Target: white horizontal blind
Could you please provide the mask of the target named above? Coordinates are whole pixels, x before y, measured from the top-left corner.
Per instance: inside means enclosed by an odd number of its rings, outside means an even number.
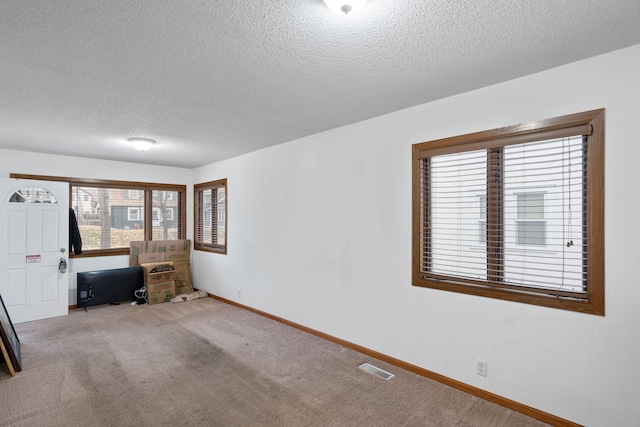
[[[422,257],[421,271],[440,278],[445,277],[462,280],[499,282],[503,285],[577,293],[586,292],[586,190],[585,169],[586,137],[577,136],[498,147],[500,166],[495,169],[489,167],[489,149],[432,156],[421,160],[423,205]],[[498,266],[499,273],[487,278],[488,255],[499,253]],[[487,183],[492,180],[498,183],[495,190],[490,190]],[[488,209],[489,205],[499,206],[490,216]],[[494,235],[486,233],[488,229],[493,230]],[[487,220],[494,226],[487,228]]]
[[[586,262],[586,232],[584,163],[586,146],[582,136],[577,136],[504,147],[504,281],[508,282],[566,291],[581,292],[586,289],[583,266]]]
[[[202,189],[196,193],[197,197],[196,204],[197,206],[196,242],[203,244],[211,244],[212,242],[211,230],[213,206],[213,198],[215,190],[210,188],[208,189]]]
[[[180,208],[179,204],[180,200],[180,196],[177,191],[159,190],[153,190],[151,194],[152,206],[152,240],[171,240],[178,239],[182,221]]]
[[[197,214],[196,219],[196,243],[213,247],[224,247],[226,240],[226,190],[224,186],[220,185],[216,185],[211,187],[199,189],[196,193]]]
[[[226,187],[220,187],[215,189],[215,193],[214,197],[215,202],[214,211],[212,215],[212,244],[219,246],[224,246],[226,238],[226,223],[225,219],[226,211]]]
[[[76,216],[80,233],[82,237],[83,249],[85,251],[108,249],[129,248],[131,241],[144,240],[145,210],[144,189],[110,188],[71,185],[71,204]]]
[[[475,279],[486,279],[486,215],[481,209],[486,206],[487,150],[481,150],[431,157],[429,168],[429,216],[427,226],[430,231],[430,255],[425,261],[430,263],[431,272],[438,274]]]

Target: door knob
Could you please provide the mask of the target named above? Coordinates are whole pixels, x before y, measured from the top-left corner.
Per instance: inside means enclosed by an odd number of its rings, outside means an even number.
[[[67,261],[65,257],[63,256],[60,258],[59,267],[58,265],[59,270],[61,273],[65,273],[67,269]],[[65,248],[61,248],[60,251],[63,255],[64,254],[65,250]]]

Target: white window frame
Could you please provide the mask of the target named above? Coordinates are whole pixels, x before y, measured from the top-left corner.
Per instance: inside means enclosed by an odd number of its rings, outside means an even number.
[[[140,221],[140,216],[141,207],[135,206],[137,207],[128,207],[127,210],[127,216],[128,221]]]

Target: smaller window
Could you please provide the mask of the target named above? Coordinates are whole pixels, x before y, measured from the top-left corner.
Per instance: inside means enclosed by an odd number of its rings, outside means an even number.
[[[194,185],[195,216],[194,233],[195,238],[194,247],[197,250],[201,250],[226,254],[227,250],[227,180],[223,179]]]
[[[131,221],[139,221],[140,219],[140,208],[138,207],[129,207],[128,210],[128,220]]]
[[[544,213],[544,193],[525,193],[517,195],[516,245],[531,245],[546,246],[546,223]]]
[[[142,191],[138,190],[128,190],[127,194],[127,198],[130,199],[141,199],[142,197]]]
[[[175,199],[176,193],[177,192],[171,191],[155,191],[154,189],[152,196],[154,203],[158,203],[155,201],[170,201]]]

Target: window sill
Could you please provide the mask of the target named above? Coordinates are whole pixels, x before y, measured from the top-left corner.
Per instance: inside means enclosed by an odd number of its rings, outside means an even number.
[[[216,253],[226,255],[227,251],[226,246],[224,247],[214,247],[195,244],[194,245],[194,250],[202,251],[205,252]]]
[[[117,248],[119,249],[97,250],[91,250],[83,251],[83,253],[77,255],[73,253],[70,254],[70,258],[87,258],[91,257],[112,256],[125,255],[129,255],[130,251],[129,248]]]

